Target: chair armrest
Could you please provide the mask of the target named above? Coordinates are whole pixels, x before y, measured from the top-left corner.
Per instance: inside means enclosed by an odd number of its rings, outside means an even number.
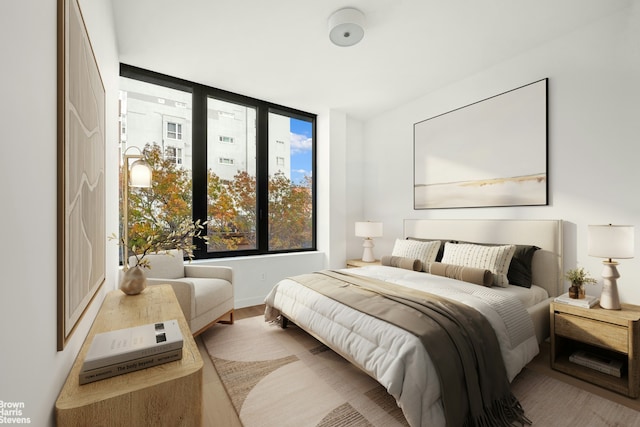
[[[153,285],[170,284],[172,287],[185,317],[189,324],[192,318],[192,313],[195,313],[195,292],[193,284],[187,281],[183,281],[179,279],[158,279],[148,278],[147,282],[149,286]]]
[[[233,284],[233,269],[230,267],[222,266],[200,265],[185,265],[185,277],[212,278],[216,278],[226,280]]]

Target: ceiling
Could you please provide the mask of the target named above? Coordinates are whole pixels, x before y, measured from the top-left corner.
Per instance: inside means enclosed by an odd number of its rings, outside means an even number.
[[[112,0],[119,54],[121,62],[314,113],[336,109],[362,121],[569,33],[629,5],[629,0],[301,0]],[[335,11],[345,7],[358,7],[366,16],[365,36],[359,44],[351,47],[337,47],[328,39],[328,18]]]

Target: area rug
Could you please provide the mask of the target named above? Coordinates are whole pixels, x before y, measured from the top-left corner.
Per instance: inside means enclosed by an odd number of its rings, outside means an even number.
[[[232,326],[221,328],[211,328],[202,335],[203,341],[244,427],[272,426],[287,427],[333,427],[404,426],[408,425],[395,401],[380,384],[293,324],[284,329],[266,323],[261,315],[236,321]]]
[[[377,382],[293,324],[284,330],[264,322],[262,315],[236,321],[232,326],[211,328],[201,335],[206,348],[244,427],[278,426],[307,427],[372,427],[408,426],[394,399]],[[527,416],[535,426],[553,427],[592,426],[640,426],[639,412],[526,367],[512,382],[512,390],[524,408]]]

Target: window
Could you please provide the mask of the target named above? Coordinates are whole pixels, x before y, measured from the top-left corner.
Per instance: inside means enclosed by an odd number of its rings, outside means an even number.
[[[165,152],[165,159],[172,161],[173,163],[177,163],[176,160],[176,148],[174,147],[168,146],[170,147],[166,147]]]
[[[308,248],[314,245],[313,207],[314,203],[313,184],[314,122],[302,117],[294,117],[283,111],[272,111],[268,114],[269,124],[269,134],[270,148],[277,153],[269,162],[269,192],[268,201],[269,223],[269,249],[274,250],[285,248]],[[281,156],[282,151],[289,154],[285,157]]]
[[[153,234],[163,236],[179,230],[182,223],[193,221],[192,200],[192,151],[191,134],[182,132],[192,121],[192,94],[190,88],[167,87],[132,78],[120,77],[120,153],[135,154],[141,152],[153,171],[152,189],[128,188],[129,213],[129,245],[143,248],[148,236]],[[174,135],[173,139],[165,138],[170,135]]]
[[[167,122],[167,138],[171,139],[180,140],[182,139],[182,125],[179,123]]]
[[[140,111],[128,110],[122,114],[122,129],[128,133],[123,140],[134,140],[132,118],[144,109],[146,123],[139,128],[148,134],[145,138],[135,138],[136,142],[148,141],[149,147],[158,147],[158,153],[164,153],[166,171],[158,171],[160,179],[178,171],[178,181],[172,180],[172,192],[182,196],[181,205],[188,206],[191,220],[206,220],[207,244],[197,239],[196,258],[201,258],[314,250],[316,245],[315,194],[315,115],[122,64],[121,77],[124,85],[142,85],[146,89],[138,91],[146,106]],[[165,123],[166,141],[161,137],[152,136],[153,119]],[[154,192],[169,190],[155,185],[156,177],[154,168]],[[136,227],[144,231],[143,217]],[[171,91],[178,91],[188,96],[177,96]],[[164,207],[158,206],[155,213],[161,213]],[[155,194],[158,199],[169,194]],[[144,148],[150,156],[154,153]]]
[[[165,148],[165,160],[176,164],[177,165],[181,165],[183,164],[182,157],[182,149],[178,147],[169,146]]]

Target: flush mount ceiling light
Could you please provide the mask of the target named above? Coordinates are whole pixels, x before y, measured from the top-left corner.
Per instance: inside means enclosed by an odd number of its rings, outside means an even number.
[[[328,22],[330,39],[335,45],[343,47],[351,46],[356,44],[364,37],[364,30],[365,18],[362,12],[354,8],[343,8],[333,13],[329,18]]]

